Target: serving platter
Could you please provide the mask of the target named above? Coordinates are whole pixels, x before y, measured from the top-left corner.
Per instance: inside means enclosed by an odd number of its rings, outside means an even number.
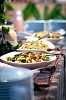
[[[28,40],[20,47],[19,48],[18,50],[25,49],[34,49],[41,50],[54,49],[55,47],[55,45],[49,41],[48,41],[44,39],[39,40],[37,41],[38,40],[35,41],[31,39],[31,40],[32,41]]]
[[[58,38],[44,38],[54,44],[56,44],[61,41],[61,40],[65,37],[61,36]]]
[[[30,36],[26,36],[24,37],[28,40],[26,41],[35,41],[41,38],[42,38],[43,34],[45,37],[43,39],[47,40],[53,43],[54,44],[58,43],[58,42],[64,38],[60,32],[47,32],[43,31],[45,32],[40,32],[34,33]]]
[[[31,69],[35,69],[39,68],[46,67],[56,60],[56,56],[52,55],[53,56],[49,56],[49,61],[36,62],[32,63],[21,63],[9,61],[7,61],[7,57],[14,57],[14,55],[19,54],[22,52],[12,51],[14,52],[11,52],[1,56],[0,59],[5,63],[11,65],[15,67],[22,67]],[[39,53],[39,50],[38,51]],[[24,51],[23,50],[23,52],[24,52]]]

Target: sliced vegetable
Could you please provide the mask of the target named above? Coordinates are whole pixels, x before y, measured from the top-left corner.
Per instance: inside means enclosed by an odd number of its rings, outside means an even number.
[[[9,61],[21,63],[33,63],[38,62],[49,61],[50,60],[48,55],[47,57],[44,53],[38,53],[29,51],[29,52],[17,54],[13,57],[7,57],[7,61]],[[26,55],[28,56],[25,56]]]

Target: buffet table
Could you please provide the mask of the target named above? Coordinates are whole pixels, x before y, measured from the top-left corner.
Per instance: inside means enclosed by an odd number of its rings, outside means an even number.
[[[66,36],[64,36],[64,39],[59,42],[54,46],[57,48],[61,48],[62,52],[61,55],[57,55],[57,58],[55,62],[54,62],[50,65],[46,67],[39,69],[37,69],[41,72],[37,74],[34,78],[34,100],[66,100],[65,97],[65,64],[66,66],[65,62],[66,50],[66,43],[65,39],[66,41]],[[26,40],[22,41],[18,41],[21,43],[25,41]]]
[[[55,63],[49,66],[45,69],[41,69],[39,74],[35,77],[34,82],[34,96],[35,94],[34,98],[36,98],[33,100],[65,100],[65,94],[64,96],[65,88],[65,61],[64,63],[65,58],[62,56],[66,54],[65,50],[66,52],[66,50],[64,46],[66,46],[66,42],[65,41],[66,37],[65,35],[64,40],[60,41],[57,45],[54,46],[59,47],[63,48],[62,49],[62,51],[63,55],[61,56],[59,56],[59,57]]]
[[[52,64],[46,67],[47,68],[40,69],[40,73],[34,78],[34,100],[65,100],[65,64],[66,66],[65,62],[66,50],[66,43],[65,39],[66,41],[66,36],[64,36],[64,39],[59,42],[54,46],[57,48],[61,48],[62,50],[62,55],[58,57],[58,58],[55,63]],[[19,41],[19,43],[23,43],[23,41]]]

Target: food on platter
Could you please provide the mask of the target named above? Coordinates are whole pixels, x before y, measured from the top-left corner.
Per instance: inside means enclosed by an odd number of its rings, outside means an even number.
[[[19,54],[17,54],[13,57],[7,57],[7,61],[10,61],[20,63],[32,63],[45,61],[49,61],[50,60],[48,56],[47,56],[43,53],[33,52],[29,51],[25,53],[23,52]]]
[[[60,38],[61,34],[57,32],[49,32],[49,36],[48,34],[47,38]]]
[[[56,44],[61,41],[64,37],[62,36],[58,38],[47,38],[45,39],[53,43],[54,44]]]
[[[34,37],[39,38],[43,38],[41,37],[46,36],[46,38],[58,38],[62,35],[60,33],[56,32],[47,32],[43,31],[45,32],[38,32],[33,34]]]
[[[50,42],[46,40],[42,39],[41,40],[35,41],[27,41],[20,47],[18,48],[21,49],[32,49],[45,50],[52,48],[52,49],[55,48],[54,44],[53,44]]]
[[[34,69],[48,66],[50,64],[56,60],[56,56],[52,55],[53,56],[46,55],[46,54],[39,51],[39,49],[36,53],[36,51],[28,51],[28,48],[26,52],[24,51],[19,52],[15,51],[11,52],[1,56],[0,59],[5,63],[11,65],[15,67],[19,67],[17,66],[22,67],[23,67],[31,69]]]
[[[41,41],[35,41],[37,42],[31,41],[27,41],[27,42],[23,44],[20,48],[21,49],[26,49],[24,48],[31,49],[39,49],[37,50],[41,49],[44,49],[45,50],[49,49],[49,46],[45,44]]]
[[[63,39],[63,35],[62,37],[61,34],[57,32],[53,32],[49,33],[49,34],[45,39],[53,43],[54,44],[58,43],[59,41]]]
[[[45,39],[53,43],[54,44],[58,43],[59,41],[63,39],[63,35],[62,37],[61,34],[58,32],[47,32],[46,38],[45,36],[43,39]],[[37,38],[42,38],[43,34],[45,33],[43,32],[38,32],[33,35],[35,37],[31,38],[33,37],[26,37],[27,39],[28,40],[32,38],[32,40],[35,39],[33,40],[37,40]]]
[[[24,37],[28,40],[26,41],[35,41],[42,38],[51,42],[54,44],[55,44],[64,38],[63,37],[59,32],[48,32],[45,31],[41,32],[34,33],[30,36],[26,36]],[[44,37],[43,38],[43,36],[44,36]]]

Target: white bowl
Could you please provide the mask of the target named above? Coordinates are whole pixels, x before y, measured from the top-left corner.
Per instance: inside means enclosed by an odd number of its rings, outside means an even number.
[[[64,38],[62,35],[61,37],[57,38],[47,38],[45,39],[53,43],[54,44],[56,44]]]
[[[56,60],[56,56],[50,56],[49,55],[50,59],[49,61],[38,62],[34,63],[19,63],[7,61],[7,57],[12,57],[17,54],[21,53],[22,52],[18,52],[14,51],[15,52],[11,52],[1,56],[0,58],[3,62],[16,67],[20,66],[18,67],[23,67],[31,69],[35,69],[48,66],[50,64]],[[39,53],[39,50],[38,51]]]
[[[65,37],[61,36],[58,38],[47,38],[41,39],[42,41],[47,40],[45,41],[50,41],[51,43],[56,44],[64,38]],[[35,41],[39,39],[32,36],[26,36],[24,37],[28,40],[26,41]]]

